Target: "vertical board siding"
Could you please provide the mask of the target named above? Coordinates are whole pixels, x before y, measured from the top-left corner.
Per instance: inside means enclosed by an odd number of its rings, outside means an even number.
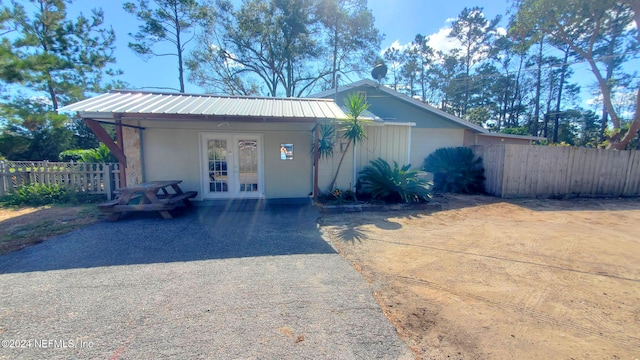
[[[401,166],[409,163],[408,155],[409,137],[406,125],[387,125],[383,126],[367,126],[365,130],[367,134],[367,140],[359,144],[357,155],[357,171],[359,172],[371,163],[369,162],[380,157],[391,164],[395,161]]]
[[[373,161],[380,157],[391,164],[395,161],[401,166],[409,163],[408,153],[409,149],[409,133],[407,130],[407,125],[400,125],[386,124],[383,126],[365,126],[365,132],[367,135],[367,139],[357,144],[356,157],[356,170],[357,174]],[[328,186],[337,168],[341,155],[340,146],[340,142],[346,143],[346,140],[342,139],[341,133],[337,133],[333,157],[329,159],[321,159],[319,167],[319,185],[321,193],[327,191]],[[353,146],[351,146],[349,151],[345,157],[340,170],[340,173],[335,185],[336,188],[345,189],[354,186],[353,181],[353,157],[352,152]]]
[[[569,147],[549,147],[530,145],[502,144],[486,146],[473,146],[474,154],[482,156],[485,170],[485,188],[489,194],[505,198],[516,197],[555,197],[578,196],[640,196],[640,151],[625,151]]]
[[[629,159],[629,165],[627,169],[623,190],[623,193],[631,193],[633,192],[640,193],[640,151],[630,152]]]

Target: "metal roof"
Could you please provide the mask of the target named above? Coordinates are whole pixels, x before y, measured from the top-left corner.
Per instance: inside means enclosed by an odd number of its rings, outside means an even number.
[[[477,132],[484,133],[488,133],[488,130],[470,122],[443,111],[421,101],[415,99],[369,79],[364,79],[354,83],[342,86],[337,89],[337,93],[341,93],[347,91],[351,91],[355,88],[365,85],[379,90],[415,106],[419,108],[461,125]],[[321,92],[311,95],[312,97],[320,98],[332,96],[335,96],[336,89]]]
[[[318,119],[346,119],[346,115],[334,101],[329,99],[291,98],[240,97],[224,96],[149,92],[121,90],[114,91],[62,107],[58,111],[79,112],[81,117],[88,118],[113,120],[115,118],[145,118],[178,119],[223,120],[296,121],[306,122]]]

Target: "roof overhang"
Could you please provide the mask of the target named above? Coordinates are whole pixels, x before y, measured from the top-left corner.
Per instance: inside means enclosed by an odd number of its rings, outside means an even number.
[[[336,89],[328,90],[311,95],[313,98],[335,96],[336,93],[341,93],[355,90],[357,87],[366,86],[376,89],[407,103],[446,119],[478,133],[488,133],[488,131],[482,127],[441,110],[419,100],[415,99],[369,79],[364,79],[347,85],[341,86]]]
[[[218,115],[200,115],[178,114],[156,114],[134,113],[115,113],[93,112],[78,112],[77,116],[83,119],[94,119],[103,122],[108,122],[112,123],[118,120],[143,120],[166,121],[184,121],[239,122],[251,122],[255,123],[270,122],[285,122],[308,123],[315,123],[319,118],[280,117],[240,116]]]
[[[364,79],[353,83],[338,87],[337,89],[328,90],[311,95],[313,98],[334,96],[338,93],[352,91],[362,86],[366,86],[377,89],[400,100],[413,105],[423,110],[427,111],[461,125],[470,130],[474,131],[479,136],[496,137],[536,141],[545,141],[546,137],[528,136],[498,133],[492,133],[488,130],[484,128],[434,107],[417,99],[415,99],[369,79]]]
[[[313,123],[320,119],[343,120],[347,118],[343,110],[330,99],[242,97],[148,92],[121,90],[116,90],[60,108],[59,112],[75,112],[82,118],[113,122],[120,120],[220,121],[225,122],[290,122]]]

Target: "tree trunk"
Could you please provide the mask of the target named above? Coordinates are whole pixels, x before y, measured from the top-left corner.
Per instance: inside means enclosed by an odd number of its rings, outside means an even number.
[[[461,113],[460,117],[464,118],[466,114],[468,107],[468,103],[470,91],[470,71],[471,63],[470,48],[468,45],[467,49],[466,70],[465,87],[464,98],[464,102],[462,105]]]
[[[334,31],[333,51],[332,68],[332,88],[337,88],[337,85],[338,86],[336,77],[337,75],[337,67],[338,45],[338,15],[336,12],[336,19]]]
[[[176,44],[178,59],[179,81],[180,89],[180,93],[185,93],[184,79],[183,56],[183,52],[181,42],[181,29],[179,16],[178,9],[178,2],[175,2],[173,10],[174,12],[173,17],[174,15],[173,21],[175,21],[176,35]]]
[[[515,109],[520,107],[521,100],[520,96],[521,92],[520,87],[520,80],[523,66],[524,62],[524,56],[521,56],[517,74],[516,79],[514,93],[513,98],[512,96],[509,112],[509,120],[514,119],[518,119],[519,115],[518,111],[520,111]],[[518,101],[518,106],[516,106],[516,101]],[[506,122],[506,115],[505,117],[505,124]]]
[[[640,113],[636,105],[636,110],[628,131],[622,139],[609,145],[609,148],[621,150],[625,149],[628,144],[632,140],[637,136],[640,136],[638,133],[640,130]],[[636,104],[640,104],[640,89],[638,89],[636,97]]]
[[[548,124],[550,115],[552,98],[554,86],[553,76],[553,72],[551,71],[548,73],[550,74],[549,79],[549,91],[548,98],[546,106],[546,112],[544,116],[544,121],[543,136],[548,139]]]
[[[541,70],[543,57],[543,53],[542,53],[544,41],[544,35],[540,41],[539,47],[537,69],[536,80],[535,105],[533,120],[530,128],[530,132],[535,136],[537,136],[540,111],[540,103],[541,81]]]
[[[58,107],[59,107],[58,102],[57,95],[53,86],[53,81],[50,75],[47,71],[48,80],[47,81],[47,85],[48,91],[50,95],[51,101],[52,101],[53,111],[57,111]]]
[[[339,163],[334,176],[328,188],[329,193],[330,192],[332,191],[336,181],[339,174],[339,172],[345,156],[349,149],[351,142],[352,141],[349,141],[346,146],[346,147],[342,153]]]
[[[560,111],[561,101],[563,89],[564,82],[567,66],[569,54],[569,49],[566,49],[561,72],[560,79],[558,94],[557,98],[556,107],[554,118],[554,123],[553,142],[557,144],[558,138],[558,134]]]
[[[606,85],[609,91],[611,91],[611,79],[613,76],[615,66],[614,62],[614,58],[616,47],[616,41],[617,37],[615,35],[608,44],[606,56],[609,57],[605,60],[606,70],[605,79]],[[608,114],[606,106],[603,103],[602,112],[602,116],[600,130],[599,134],[600,142],[605,142],[605,133],[608,123]]]
[[[622,2],[630,6],[634,14],[634,21],[636,24],[636,29],[640,29],[640,2],[637,0],[622,0]],[[640,41],[640,31],[636,31],[636,38],[639,43]]]

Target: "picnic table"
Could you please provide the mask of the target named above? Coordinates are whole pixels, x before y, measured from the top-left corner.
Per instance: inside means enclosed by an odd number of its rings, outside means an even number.
[[[191,202],[188,200],[198,195],[196,191],[191,191],[183,192],[179,186],[182,180],[169,180],[167,181],[154,181],[121,188],[117,192],[118,195],[116,199],[98,204],[98,208],[103,212],[109,214],[109,221],[117,221],[122,213],[134,211],[158,211],[164,219],[169,219],[173,216],[168,212],[174,209],[181,201],[186,206],[191,206]]]

